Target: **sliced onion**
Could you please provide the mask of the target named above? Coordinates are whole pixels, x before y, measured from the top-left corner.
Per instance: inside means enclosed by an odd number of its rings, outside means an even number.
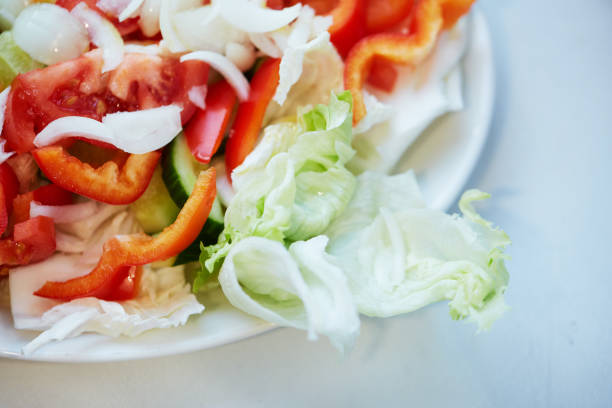
[[[255,62],[256,58],[255,49],[251,44],[247,44],[232,42],[226,44],[225,49],[225,56],[242,72],[246,71],[252,67]]]
[[[144,0],[131,0],[129,4],[125,7],[121,13],[119,14],[118,19],[121,22],[125,21],[126,19],[138,16],[138,13],[140,9],[143,4]]]
[[[201,6],[201,0],[161,0],[160,14],[159,19],[160,27],[165,46],[172,52],[177,53],[187,51],[187,49],[180,39],[176,32],[173,22],[173,15],[180,11]]]
[[[133,43],[128,43],[124,45],[124,52],[127,54],[133,53],[150,55],[154,56],[162,54],[162,51],[158,44],[145,45]]]
[[[37,61],[50,65],[78,57],[89,48],[89,40],[87,31],[79,20],[64,8],[51,4],[42,3],[33,5],[22,11],[15,21],[12,32],[15,43]]]
[[[87,243],[81,239],[72,235],[67,234],[56,230],[55,236],[56,242],[56,250],[61,252],[68,253],[81,253],[86,250]]]
[[[2,0],[0,3],[0,31],[10,30],[16,18],[20,13],[26,7],[34,1],[32,0]]]
[[[68,205],[59,205],[55,206],[47,205],[42,205],[34,200],[30,206],[30,217],[45,216],[53,219],[57,223],[69,223],[79,221],[87,218],[95,214],[97,210],[97,203],[94,201],[89,201],[81,203]]]
[[[249,38],[251,42],[255,47],[268,56],[275,58],[279,58],[282,56],[282,52],[280,48],[276,44],[268,35],[261,33],[250,33]]]
[[[255,2],[247,0],[213,0],[213,5],[219,5],[222,17],[231,24],[248,33],[256,33],[271,32],[286,26],[297,18],[302,8],[301,4],[297,4],[291,7],[285,8],[281,10],[276,10],[262,7]]]
[[[125,9],[132,0],[99,0],[96,2],[96,6],[105,13],[113,16],[118,17],[121,12]]]
[[[3,90],[0,94],[0,135],[2,132],[3,126],[8,96],[10,92],[11,87],[9,86]]]
[[[180,61],[182,62],[190,60],[199,60],[207,63],[220,73],[234,89],[240,101],[245,101],[248,97],[250,93],[250,87],[249,83],[243,74],[232,62],[222,55],[220,54],[208,51],[195,51],[181,57]]]
[[[159,33],[160,29],[160,16],[161,0],[145,0],[140,10],[140,17],[138,21],[139,26],[143,34],[148,37],[152,37]]]
[[[2,132],[5,114],[6,106],[11,87],[9,86],[3,90],[0,94],[0,135]],[[6,139],[2,139],[0,142],[0,164],[4,162],[14,154],[14,152],[5,152]]]
[[[188,97],[191,102],[197,107],[202,110],[206,109],[206,97],[208,89],[206,85],[200,86],[195,86],[191,88],[188,92]]]
[[[182,129],[180,116],[181,108],[175,105],[169,105],[162,107],[132,112],[122,112],[106,115],[101,122],[85,117],[70,116],[57,119],[48,124],[34,139],[34,143],[37,147],[48,146],[68,137],[81,137],[91,140],[101,141],[112,145],[126,152],[134,154],[142,154],[154,151],[168,144]]]
[[[173,26],[177,35],[181,42],[189,51],[204,50],[224,53],[226,44],[233,42],[244,43],[248,42],[248,37],[246,33],[238,29],[226,21],[221,15],[218,7],[208,5],[201,7],[177,12],[172,17]]]
[[[124,51],[123,39],[114,25],[109,21],[96,12],[87,7],[85,3],[81,2],[72,9],[71,13],[83,23],[89,34],[93,43],[101,49],[102,49],[104,62],[102,69],[102,73],[109,71],[117,67],[123,59]]]

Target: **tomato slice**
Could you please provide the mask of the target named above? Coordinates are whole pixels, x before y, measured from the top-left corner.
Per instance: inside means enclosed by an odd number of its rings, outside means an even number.
[[[140,54],[127,54],[121,64],[111,73],[108,84],[108,88],[111,93],[129,105],[138,106],[139,109],[147,109],[175,103],[182,106],[181,118],[183,123],[187,122],[195,112],[196,107],[189,99],[188,93],[193,87],[206,85],[208,78],[208,65],[200,61],[188,61],[181,63],[176,59],[164,58],[159,56]]]
[[[12,209],[12,203],[14,199],[17,195],[19,190],[19,182],[15,173],[11,167],[11,166],[6,163],[7,162],[0,164],[0,184],[3,190],[3,200],[5,204],[6,209],[9,214]]]
[[[208,65],[199,61],[190,61],[183,64],[174,58],[128,54],[118,68],[108,75],[102,75],[101,70],[103,62],[101,50],[94,50],[76,59],[19,75],[14,81],[9,95],[5,114],[6,118],[2,135],[10,149],[20,153],[34,150],[33,141],[37,133],[53,120],[67,116],[82,116],[99,120],[106,114],[121,111],[131,111],[162,106],[169,104],[183,105],[182,118],[185,122],[195,111],[195,106],[189,100],[188,92],[192,87],[206,84],[208,76]]]
[[[232,113],[237,101],[236,95],[233,89],[226,80],[224,80],[211,86],[207,94],[205,110],[199,110],[187,125],[184,130],[186,137],[187,143],[195,159],[203,163],[209,163],[212,157],[217,151],[226,132],[230,119]]]
[[[36,262],[47,258],[53,254],[56,248],[55,227],[53,219],[43,216],[38,216],[17,224],[14,227],[13,237],[16,242],[23,243],[32,249],[31,262]]]

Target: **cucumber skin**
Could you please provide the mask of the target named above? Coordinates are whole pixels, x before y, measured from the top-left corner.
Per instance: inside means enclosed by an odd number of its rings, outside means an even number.
[[[182,265],[191,262],[198,261],[201,253],[200,246],[200,242],[207,246],[208,245],[212,245],[217,243],[219,235],[220,235],[224,228],[223,224],[208,218],[197,239],[187,248],[178,255],[175,261],[174,265]]]
[[[173,163],[173,160],[193,160],[190,151],[188,157],[184,152],[181,157],[176,157],[180,154],[174,149],[180,149],[185,150],[185,146],[179,146],[178,143],[185,143],[180,138],[184,138],[184,134],[179,134],[164,151],[162,159],[162,178],[172,198],[179,208],[182,208],[192,191],[187,191],[186,186],[181,182],[179,174]],[[197,239],[187,248],[178,255],[174,265],[180,265],[199,260],[201,242],[205,245],[209,245],[216,244],[219,236],[223,230],[224,226],[223,221],[223,213],[216,198],[211,213],[208,218]]]

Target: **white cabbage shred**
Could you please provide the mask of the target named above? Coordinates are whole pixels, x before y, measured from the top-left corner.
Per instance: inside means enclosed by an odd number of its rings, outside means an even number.
[[[91,332],[116,337],[121,335],[135,336],[149,329],[173,327],[185,324],[190,315],[201,313],[204,309],[191,292],[190,285],[184,281],[184,267],[154,269],[148,266],[144,269],[137,299],[121,302],[112,302],[91,298],[83,298],[64,303],[34,296],[33,292],[49,280],[66,280],[88,273],[98,261],[102,253],[103,244],[112,236],[140,232],[140,227],[126,207],[95,203],[98,207],[94,214],[81,221],[57,224],[57,237],[58,253],[43,262],[12,269],[9,276],[9,283],[11,294],[11,309],[16,329],[42,330],[39,336],[23,348],[25,355],[50,342],[77,336],[82,333]]]

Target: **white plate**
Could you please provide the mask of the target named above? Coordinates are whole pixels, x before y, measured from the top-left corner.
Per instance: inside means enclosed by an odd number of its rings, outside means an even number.
[[[475,13],[472,19],[470,44],[463,62],[465,83],[464,94],[466,106],[463,111],[445,116],[433,124],[402,159],[398,169],[415,168],[426,200],[436,208],[447,209],[455,202],[477,161],[486,140],[492,112],[494,88],[493,61],[489,33],[485,20],[480,13]],[[155,330],[134,338],[111,338],[93,334],[84,335],[45,346],[32,355],[25,357],[20,352],[21,348],[36,336],[37,332],[17,331],[13,328],[10,312],[5,309],[0,312],[0,357],[41,361],[68,362],[93,362],[138,359],[182,353],[213,347],[246,338],[273,329],[273,325],[241,313],[229,305],[218,290],[207,295],[202,299],[207,308],[202,315],[191,319],[187,325],[174,329]]]

